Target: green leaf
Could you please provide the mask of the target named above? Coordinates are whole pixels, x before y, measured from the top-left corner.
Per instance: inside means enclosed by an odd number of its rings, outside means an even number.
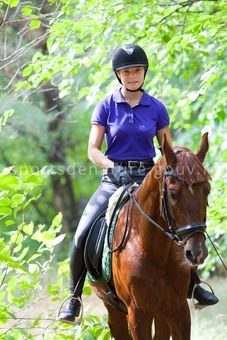
[[[51,245],[54,246],[55,246],[60,243],[62,242],[65,237],[65,234],[62,234],[58,236],[53,239],[53,241],[51,241]]]
[[[24,202],[26,197],[25,195],[21,194],[16,194],[12,196],[12,207],[15,207],[20,204]]]
[[[18,180],[15,176],[11,175],[7,175],[3,177],[0,177],[0,187],[2,187],[2,189],[6,188],[4,189],[11,188],[13,186],[17,185],[18,184]]]
[[[31,235],[33,234],[34,226],[33,222],[28,223],[30,224],[25,224],[23,227],[23,232],[27,234],[27,235]]]
[[[24,8],[23,6],[21,10],[22,14],[22,15],[27,16],[31,16],[32,14],[32,7],[28,6],[24,6]]]
[[[5,111],[0,118],[0,133],[1,131],[1,127],[4,125],[6,125],[7,121],[9,118],[10,117],[13,115],[14,111],[12,108],[11,110]]]
[[[27,66],[27,67],[23,69],[22,75],[25,77],[29,76],[32,72],[33,70],[33,69],[32,65],[31,65]]]
[[[103,334],[102,332],[101,340],[110,340],[111,339],[111,335],[109,330],[106,330]]]
[[[33,234],[32,239],[33,239],[39,242],[42,242],[43,238],[42,232],[39,230],[38,230]]]
[[[27,253],[28,253],[29,249],[29,247],[25,247],[22,251],[19,257],[19,260],[22,261]]]
[[[34,173],[34,174],[31,175],[26,178],[26,183],[30,183],[37,184],[37,185],[42,184],[43,180],[43,175]]]
[[[38,29],[40,27],[41,23],[40,19],[35,19],[31,21],[29,25],[29,26],[31,30]]]
[[[17,6],[19,2],[19,0],[9,0],[5,3],[8,3],[11,8],[12,6],[12,8]]]
[[[1,215],[5,216],[12,215],[12,209],[11,209],[8,207],[0,207],[0,215]]]
[[[11,204],[11,200],[7,198],[5,199],[0,199],[0,206],[9,206]]]
[[[87,284],[83,289],[83,294],[89,296],[93,293],[92,292],[91,286],[90,288]]]
[[[26,272],[26,268],[15,260],[10,256],[6,254],[2,253],[0,253],[0,263],[2,262],[6,262],[9,266],[10,267],[20,269]]]
[[[90,332],[86,331],[87,332],[84,332],[83,336],[83,340],[96,340],[96,339]]]
[[[60,211],[54,218],[50,227],[51,230],[56,230],[54,231],[59,232],[62,226],[61,224],[62,220],[62,214]]]
[[[43,58],[43,54],[42,53],[38,51],[39,52],[37,52],[33,55],[32,60],[34,62],[38,61],[38,60]]]
[[[56,294],[59,294],[59,289],[58,289],[52,285],[48,285],[47,290],[49,294],[54,294],[52,295]]]
[[[15,224],[15,221],[13,220],[6,220],[5,223],[6,226],[10,226]]]
[[[28,263],[29,263],[35,260],[41,256],[41,254],[34,254],[33,256],[29,258]]]

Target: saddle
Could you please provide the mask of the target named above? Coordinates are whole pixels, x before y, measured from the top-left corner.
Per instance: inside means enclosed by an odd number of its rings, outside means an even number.
[[[117,297],[114,289],[109,286],[109,282],[111,278],[112,274],[112,250],[111,248],[115,225],[117,220],[118,215],[121,209],[128,200],[129,199],[128,190],[132,191],[137,185],[131,183],[126,186],[119,188],[120,191],[117,198],[117,202],[113,203],[114,205],[114,209],[112,206],[102,212],[96,219],[92,225],[86,240],[84,251],[84,255],[85,265],[88,272],[88,279],[93,282],[102,281],[105,285],[108,291],[107,293],[110,303],[125,313],[127,313],[126,307]],[[109,210],[111,211],[111,216],[106,217],[106,213],[108,216]],[[110,200],[114,201],[113,200],[114,193]]]

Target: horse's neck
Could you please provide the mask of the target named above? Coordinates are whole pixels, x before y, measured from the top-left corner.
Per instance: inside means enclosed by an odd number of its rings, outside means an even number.
[[[160,193],[159,184],[157,180],[155,180],[155,179],[151,172],[146,176],[146,177],[140,187],[136,196],[136,198],[139,204],[144,211],[152,218],[154,218],[160,216]]]
[[[160,265],[166,262],[168,250],[170,246],[171,240],[161,231],[144,217],[142,213],[137,210],[134,226],[135,230],[135,234],[140,236],[145,253],[149,256],[158,256]],[[136,194],[136,198],[140,206],[143,210],[148,216],[162,227],[164,228],[166,227],[166,223],[161,215],[161,208],[160,206],[161,202],[160,185],[158,180],[150,172],[141,185],[137,193]],[[133,220],[135,216],[133,213]]]

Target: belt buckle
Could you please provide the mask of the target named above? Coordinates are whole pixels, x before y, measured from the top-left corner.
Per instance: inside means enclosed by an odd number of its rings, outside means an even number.
[[[144,162],[142,161],[139,162],[139,167],[142,168],[146,167],[145,166]]]
[[[128,167],[135,167],[135,161],[128,161]],[[133,164],[134,164],[134,165],[133,166]]]

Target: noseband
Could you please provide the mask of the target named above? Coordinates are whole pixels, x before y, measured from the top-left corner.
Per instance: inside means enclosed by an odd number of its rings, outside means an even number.
[[[163,184],[162,203],[162,207],[165,219],[168,225],[168,227],[170,234],[172,234],[173,239],[179,244],[186,244],[189,238],[198,233],[202,233],[205,237],[206,224],[205,223],[195,224],[190,224],[185,226],[177,227],[173,217],[169,208],[168,201],[167,188],[166,179],[167,177],[171,177],[177,180],[178,181],[183,181],[177,172],[173,170],[168,166],[167,166],[164,171],[163,176]]]

